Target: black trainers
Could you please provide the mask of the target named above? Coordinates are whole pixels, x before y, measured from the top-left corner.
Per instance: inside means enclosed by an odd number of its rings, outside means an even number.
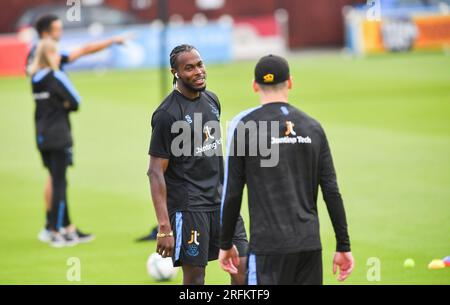
[[[142,242],[155,240],[157,239],[158,227],[158,225],[151,230],[150,234],[137,239],[136,238],[136,242]]]
[[[86,243],[90,242],[95,239],[95,236],[93,234],[89,234],[81,232],[79,229],[76,229],[76,234],[80,243]]]

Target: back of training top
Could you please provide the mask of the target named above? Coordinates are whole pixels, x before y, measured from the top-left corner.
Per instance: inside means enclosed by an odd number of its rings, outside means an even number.
[[[345,213],[338,187],[330,150],[324,131],[319,123],[301,111],[286,103],[277,102],[264,105],[243,113],[235,118],[230,127],[225,169],[224,192],[222,199],[222,222],[221,249],[230,249],[236,220],[239,213],[244,185],[248,185],[248,200],[250,216],[250,252],[257,254],[270,254],[291,253],[321,249],[317,203],[318,188],[320,184],[336,234],[338,251],[344,252],[350,250]],[[261,166],[261,161],[267,161],[270,157],[264,157],[260,150],[252,156],[250,152],[262,141],[256,139],[264,139],[272,152],[279,151],[279,161],[276,166],[268,167]],[[251,128],[245,129],[244,138],[245,153],[239,154],[239,124],[256,123],[256,131],[252,134]],[[271,122],[278,122],[279,126],[274,133],[270,132]],[[257,122],[261,121],[267,122],[267,128]]]
[[[69,111],[77,111],[81,99],[66,74],[60,71],[53,71],[49,69],[43,69],[32,75],[32,86],[33,96],[36,104],[35,113],[36,139],[39,150],[55,150],[64,148],[72,145],[71,129],[69,119]]]

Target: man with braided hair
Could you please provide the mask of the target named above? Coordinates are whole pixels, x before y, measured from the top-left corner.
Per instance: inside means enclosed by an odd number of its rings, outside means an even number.
[[[208,262],[218,259],[220,231],[220,208],[223,178],[222,141],[219,124],[221,109],[219,101],[215,94],[206,90],[206,70],[200,54],[192,45],[180,45],[173,49],[170,55],[171,71],[174,77],[174,89],[165,99],[152,115],[152,132],[149,152],[150,162],[148,173],[154,207],[159,226],[156,251],[164,257],[172,257],[174,265],[183,267],[183,284],[204,284],[205,268]],[[231,284],[245,284],[247,241],[243,220],[239,217],[233,239],[240,257],[239,272],[231,276]],[[177,142],[180,137],[184,137],[182,143]]]

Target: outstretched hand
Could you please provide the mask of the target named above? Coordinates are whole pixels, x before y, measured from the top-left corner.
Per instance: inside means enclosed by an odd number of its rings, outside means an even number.
[[[134,35],[130,34],[124,34],[126,35],[121,35],[112,37],[113,43],[116,44],[122,45],[126,43],[128,41],[134,39]]]

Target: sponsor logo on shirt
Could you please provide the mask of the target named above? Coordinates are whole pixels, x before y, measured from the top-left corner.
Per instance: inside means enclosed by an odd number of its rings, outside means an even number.
[[[290,121],[286,121],[286,129],[285,136],[287,136],[291,135],[295,136],[297,135],[293,128],[294,128],[295,124],[294,124]]]
[[[203,132],[205,136],[205,141],[209,140],[210,139],[214,140],[215,139],[214,136],[211,135],[211,127],[208,127],[206,124],[203,131]]]
[[[216,139],[218,140],[214,140],[214,142],[207,144],[204,145],[200,147],[197,147],[195,152],[197,155],[213,150],[215,151],[222,143],[222,139]]]
[[[183,120],[180,120],[173,123],[171,127],[171,133],[179,133],[171,142],[171,152],[175,157],[184,156],[204,156],[209,157],[222,155],[222,150],[220,146],[223,144],[220,132],[221,129],[219,121],[213,120],[203,123],[203,113],[194,113],[192,118],[190,115],[186,115]]]
[[[210,140],[214,141],[212,143],[208,143],[200,147],[196,147],[195,152],[196,156],[197,155],[213,150],[215,151],[222,143],[222,139],[221,138],[217,139],[212,134],[212,128],[207,125],[205,125],[203,129],[204,141],[205,142],[206,142]]]
[[[272,137],[271,139],[271,143],[272,145],[277,144],[311,144],[312,142],[311,138],[308,135],[307,137],[297,136],[297,132],[294,130],[295,124],[294,124],[290,121],[286,121],[286,130],[284,134],[285,136],[281,138]]]

